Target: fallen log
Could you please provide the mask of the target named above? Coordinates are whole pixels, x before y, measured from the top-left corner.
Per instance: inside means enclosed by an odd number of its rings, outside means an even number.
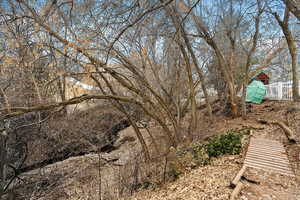
[[[231,180],[230,186],[233,188],[237,186],[246,169],[246,166],[243,166],[232,181]]]
[[[238,195],[242,189],[243,185],[242,182],[238,182],[238,183],[232,193],[231,192],[230,200],[235,200]]]
[[[294,132],[286,125],[282,122],[275,121],[271,121],[260,119],[257,120],[257,121],[262,124],[273,124],[277,125],[282,128],[284,132],[290,143],[296,143],[296,137]]]
[[[296,137],[293,131],[286,125],[282,122],[275,122],[284,130],[285,134],[287,137],[289,141],[289,142],[294,143],[296,143]]]

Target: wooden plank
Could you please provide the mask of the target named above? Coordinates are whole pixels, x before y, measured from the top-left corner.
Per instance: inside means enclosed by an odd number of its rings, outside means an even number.
[[[278,157],[271,157],[263,155],[251,154],[247,154],[247,157],[245,158],[258,158],[258,157],[263,159],[266,160],[271,160],[275,162],[284,162],[288,163],[290,162],[286,159],[285,159]]]
[[[278,158],[282,159],[287,160],[287,156],[286,156],[283,154],[279,154],[275,155],[271,153],[267,153],[258,151],[249,151],[246,153],[250,155],[263,156]]]
[[[246,158],[247,159],[260,160],[265,161],[263,160],[271,162],[276,164],[277,163],[284,163],[289,164],[289,161],[285,159],[280,159],[279,157],[279,159],[275,157],[274,159],[274,157],[258,156],[247,155]]]
[[[276,152],[285,154],[285,150],[271,149],[266,148],[256,147],[249,146],[248,149],[248,151],[253,150],[257,151],[270,152],[268,151],[272,152]]]
[[[249,150],[247,151],[252,152],[264,153],[273,154],[277,154],[278,155],[283,154],[284,156],[285,152],[273,150],[268,150],[253,148],[249,148]]]
[[[258,165],[264,167],[268,167],[275,170],[280,170],[278,171],[282,170],[285,171],[292,172],[290,168],[289,167],[285,167],[277,166],[271,164],[259,162],[253,161],[249,162],[251,161],[245,161],[245,163],[249,164]]]
[[[262,149],[271,150],[275,150],[285,152],[285,149],[283,147],[277,148],[279,147],[269,147],[262,145],[264,144],[260,145],[256,145],[250,144],[250,146],[248,147]]]
[[[289,171],[277,169],[275,169],[272,167],[262,165],[250,163],[245,163],[246,167],[249,167],[263,170],[268,171],[272,171],[272,172],[281,174],[290,176],[295,177],[294,173],[293,173]]]
[[[272,140],[264,138],[257,138],[253,137],[252,139],[251,137],[251,141],[255,141],[262,142],[264,141],[269,143],[270,144],[282,144],[278,141]]]
[[[262,139],[257,139],[251,138],[247,153],[246,152],[246,157],[244,162],[245,166],[265,170],[276,172],[282,174],[291,176],[295,176],[293,171],[292,170],[287,157],[286,152],[283,146],[280,142],[270,140]]]
[[[286,150],[281,146],[278,145],[274,146],[276,145],[272,146],[263,144],[251,143],[251,147],[268,148],[266,149],[276,149],[284,151]]]
[[[268,164],[280,167],[285,167],[289,169],[290,168],[289,163],[285,162],[284,163],[282,162],[276,162],[263,159],[257,158],[256,159],[252,158],[246,158],[245,161],[250,162],[259,162],[263,164],[265,163]]]
[[[233,187],[237,186],[237,185],[239,182],[241,177],[245,171],[246,170],[246,166],[244,165],[240,170],[233,180],[231,182],[231,187]]]
[[[250,142],[250,144],[254,144],[267,146],[274,147],[284,147],[279,143],[269,143],[266,141],[261,142],[257,141],[253,141],[255,142]]]
[[[277,156],[275,155],[282,156],[286,154],[283,152],[272,152],[262,151],[255,149],[249,149],[250,154],[251,153],[255,153],[269,155],[273,156],[273,155]]]
[[[268,146],[272,146],[272,147],[276,146],[277,147],[282,145],[278,142],[279,143],[270,143],[266,141],[252,141],[249,143],[253,144],[257,144],[262,145],[262,144]]]

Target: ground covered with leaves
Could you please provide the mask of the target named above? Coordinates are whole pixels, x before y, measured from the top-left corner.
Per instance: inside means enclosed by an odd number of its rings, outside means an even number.
[[[232,190],[228,187],[230,182],[232,178],[239,169],[241,165],[242,161],[242,157],[239,155],[232,156],[225,156],[221,158],[213,160],[211,164],[192,170],[191,172],[181,176],[174,182],[169,183],[161,187],[152,190],[144,190],[138,193],[129,199],[134,200],[142,200],[146,199],[153,200],[163,200],[161,199],[170,200],[201,200],[216,199],[220,200],[229,199],[230,194]]]
[[[300,150],[299,143],[293,144],[289,143],[282,129],[275,125],[266,125],[258,123],[259,119],[282,121],[287,125],[295,132],[298,143],[300,140],[300,111],[295,104],[288,102],[277,102],[267,101],[260,105],[252,105],[247,119],[238,118],[234,119],[226,118],[218,116],[214,127],[211,127],[207,133],[208,138],[212,131],[221,133],[227,130],[233,129],[244,130],[252,130],[252,137],[265,138],[279,141],[283,143],[287,151],[289,160],[296,177],[295,178],[257,169],[247,169],[244,176],[247,180],[243,180],[244,187],[237,199],[248,200],[255,200],[259,199],[266,200],[272,199],[283,200],[295,200],[300,199],[300,190],[299,186],[300,174],[300,164],[299,160],[300,154]],[[214,158],[209,164],[195,169],[185,174],[181,174],[177,180],[169,183],[160,187],[141,191],[135,194],[131,199],[136,200],[148,199],[153,200],[163,199],[170,200],[216,199],[229,199],[233,190],[230,187],[230,182],[238,172],[242,166],[246,149],[246,145],[239,155],[222,156],[218,158]],[[219,141],[215,141],[209,146],[212,155],[217,155],[221,149],[226,153],[225,149],[219,143]],[[244,143],[246,144],[250,136],[245,136]],[[223,136],[217,136],[219,139]]]
[[[101,192],[103,199],[122,199],[141,200],[147,199],[154,200],[158,199],[163,200],[223,199],[229,199],[232,190],[229,186],[231,181],[242,166],[250,131],[251,129],[254,136],[277,140],[283,143],[287,150],[289,159],[298,180],[272,174],[258,170],[246,171],[245,177],[260,183],[256,184],[245,181],[245,186],[240,194],[239,199],[249,200],[264,199],[296,199],[299,191],[299,144],[289,144],[285,135],[279,126],[258,123],[257,119],[269,119],[283,121],[292,129],[300,140],[300,131],[299,126],[300,112],[287,102],[275,102],[269,101],[259,105],[252,105],[247,119],[226,117],[220,113],[215,113],[215,122],[211,123],[206,119],[206,110],[199,110],[201,121],[201,126],[193,132],[193,144],[182,144],[179,149],[165,157],[159,158],[150,163],[143,163],[139,160],[141,149],[131,126],[118,133],[120,137],[116,143],[121,144],[120,148],[109,153],[97,154],[93,153],[64,160],[51,165],[22,174],[19,187],[15,190],[18,194],[17,199],[98,199]],[[154,125],[150,125],[149,130],[158,137],[161,130]],[[151,148],[151,141],[146,130],[141,128],[142,133]],[[151,151],[155,151],[152,145]]]

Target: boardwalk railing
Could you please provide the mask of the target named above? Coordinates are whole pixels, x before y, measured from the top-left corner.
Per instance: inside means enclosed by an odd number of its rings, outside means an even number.
[[[280,82],[274,83],[267,85],[266,86],[266,94],[265,98],[273,100],[292,100],[293,98],[293,94],[292,96],[293,91],[292,86],[292,81],[287,81],[289,82]],[[300,80],[299,82],[299,89],[300,87]]]

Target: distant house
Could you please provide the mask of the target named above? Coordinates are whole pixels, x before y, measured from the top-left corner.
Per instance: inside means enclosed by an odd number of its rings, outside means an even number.
[[[97,93],[99,93],[100,89],[93,84],[91,80],[89,81],[84,77],[79,80],[75,79],[76,78],[67,77],[66,80],[66,99],[70,99],[76,97],[86,94]]]
[[[67,100],[81,96],[85,94],[96,94],[102,91],[99,91],[101,90],[94,85],[96,84],[92,84],[92,81],[87,82],[87,76],[85,77],[83,76],[77,79],[70,77],[66,77],[65,80],[66,85],[65,86],[65,97]],[[85,101],[81,103],[67,106],[67,113],[72,113],[76,110],[78,111],[82,111],[87,109],[92,108],[97,105],[102,104],[100,103],[104,101],[98,100],[88,100],[90,101]]]
[[[252,79],[260,81],[264,83],[264,85],[268,85],[270,81],[270,77],[265,73],[263,72],[261,72],[259,73]]]

